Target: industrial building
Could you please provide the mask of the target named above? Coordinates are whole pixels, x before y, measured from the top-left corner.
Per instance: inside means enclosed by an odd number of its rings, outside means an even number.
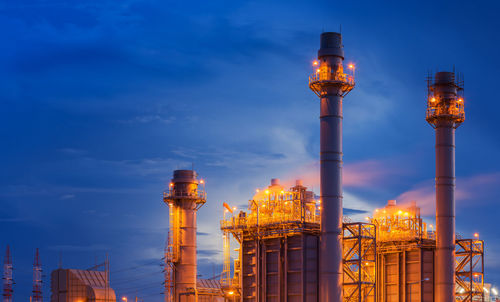
[[[109,280],[108,270],[104,271],[90,270],[66,269],[59,268],[51,272],[51,302],[116,302],[116,296],[114,290],[110,287]]]
[[[343,216],[342,167],[342,109],[344,97],[355,87],[354,66],[350,64],[344,69],[344,53],[341,34],[326,31],[321,36],[320,48],[313,72],[309,77],[309,88],[320,98],[320,195],[318,199],[299,179],[294,187],[284,188],[277,179],[273,179],[268,187],[257,191],[249,202],[248,211],[237,212],[227,204],[221,226],[224,253],[223,271],[218,285],[206,286],[196,278],[196,212],[206,201],[204,185],[192,170],[177,170],[163,199],[170,209],[170,227],[166,255],[165,301],[278,301],[324,302],[329,301],[411,302],[422,301],[450,302],[455,301],[484,301],[484,242],[476,238],[458,238],[455,233],[455,130],[465,119],[463,93],[463,81],[453,72],[439,72],[429,78],[426,119],[435,130],[436,166],[436,229],[422,221],[418,201],[399,206],[395,200],[390,200],[384,208],[378,209],[365,222],[353,222]],[[238,241],[237,256],[231,269],[230,237]]]

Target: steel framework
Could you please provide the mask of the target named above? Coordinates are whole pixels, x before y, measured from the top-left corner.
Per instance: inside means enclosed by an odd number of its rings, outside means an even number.
[[[455,256],[456,262],[456,296],[457,300],[466,302],[479,301],[484,301],[484,241],[476,239],[456,239],[456,246]]]
[[[374,224],[357,222],[355,223],[343,223],[343,280],[344,302],[360,302],[367,301],[370,297],[375,297],[376,285],[375,287],[376,275],[376,228]]]
[[[12,302],[13,286],[13,277],[12,273],[13,269],[12,260],[10,253],[10,249],[7,245],[4,261],[3,280],[3,302]]]
[[[39,256],[39,250],[37,247],[35,254],[34,262],[33,267],[33,277],[32,302],[41,302],[43,301],[42,290],[42,268]]]

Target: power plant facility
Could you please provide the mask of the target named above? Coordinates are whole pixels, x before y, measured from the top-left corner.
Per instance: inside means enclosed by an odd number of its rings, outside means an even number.
[[[299,177],[287,186],[277,178],[273,178],[249,197],[247,209],[242,210],[227,201],[222,203],[223,216],[212,222],[219,225],[222,238],[222,267],[213,278],[201,279],[198,271],[197,258],[197,214],[203,215],[203,207],[207,201],[204,181],[195,170],[175,170],[166,190],[163,193],[163,201],[168,208],[169,227],[162,261],[163,271],[157,273],[164,282],[160,289],[165,302],[434,302],[489,302],[489,291],[496,292],[489,284],[485,284],[484,267],[484,242],[477,233],[468,238],[456,234],[455,221],[455,130],[465,121],[463,77],[455,72],[438,72],[427,77],[426,120],[435,131],[435,225],[424,220],[419,200],[402,203],[389,196],[386,205],[373,210],[363,221],[355,221],[343,213],[343,101],[356,86],[354,64],[344,64],[344,50],[341,33],[323,32],[320,38],[320,45],[307,86],[319,98],[320,138],[320,179],[319,195]],[[59,267],[50,273],[51,291],[50,302],[115,302],[119,300],[110,280],[109,261],[86,270]],[[7,245],[3,269],[3,302],[12,302],[14,294],[13,264],[11,251]],[[43,302],[42,265],[37,248],[33,264],[33,288],[30,302]]]
[[[426,121],[435,129],[435,175],[436,227],[424,222],[417,201],[399,205],[396,200],[389,200],[386,206],[375,210],[365,221],[356,222],[343,215],[342,166],[342,129],[344,97],[355,87],[355,67],[352,63],[344,67],[344,52],[341,33],[325,32],[321,36],[317,60],[313,61],[314,71],[309,77],[309,87],[320,99],[320,196],[318,197],[298,179],[293,187],[284,187],[278,179],[272,179],[270,185],[257,191],[249,202],[247,211],[240,211],[223,202],[224,216],[220,223],[223,240],[223,269],[217,284],[206,285],[206,280],[196,279],[196,212],[206,201],[203,181],[197,179],[196,171],[189,170],[176,170],[164,199],[170,210],[170,226],[166,253],[165,300],[170,301],[315,302],[339,301],[354,302],[418,302],[485,301],[484,266],[484,242],[476,235],[472,238],[463,238],[455,234],[455,129],[465,121],[463,90],[463,80],[453,72],[438,72],[428,78]],[[231,261],[231,241],[237,242],[237,256]]]

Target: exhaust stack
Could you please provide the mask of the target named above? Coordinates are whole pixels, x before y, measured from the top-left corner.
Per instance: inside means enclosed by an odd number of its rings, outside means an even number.
[[[320,191],[322,207],[321,214],[321,226],[319,260],[319,301],[342,301],[342,282],[343,278],[342,261],[342,189],[342,101],[344,96],[354,88],[354,79],[353,74],[345,74],[343,66],[344,54],[341,34],[333,32],[326,32],[321,34],[320,48],[318,52],[318,60],[314,64],[316,69],[309,79],[309,87],[320,99]],[[354,72],[354,66],[349,66]]]
[[[169,205],[170,218],[169,243],[167,255],[167,261],[172,270],[173,284],[172,289],[173,293],[168,293],[176,301],[187,301],[191,302],[198,301],[196,286],[197,277],[196,236],[196,232],[197,228],[196,219],[197,210],[206,202],[203,181],[197,179],[197,173],[192,170],[175,170],[169,187],[169,191],[164,193],[164,202]],[[203,185],[199,189],[199,183]]]
[[[453,72],[437,72],[434,78],[428,78],[428,95],[426,119],[435,130],[436,136],[436,176],[435,180],[436,194],[436,246],[435,279],[435,302],[455,302],[455,130],[465,119],[464,107],[462,95],[463,89],[463,82],[456,80]]]

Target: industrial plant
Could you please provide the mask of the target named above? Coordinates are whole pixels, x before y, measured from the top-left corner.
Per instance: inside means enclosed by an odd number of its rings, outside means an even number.
[[[466,239],[455,234],[455,131],[465,120],[462,77],[454,72],[438,72],[427,79],[427,104],[426,119],[435,131],[435,227],[423,221],[418,200],[405,205],[389,199],[385,207],[377,209],[363,221],[353,221],[343,214],[343,189],[342,182],[343,150],[342,146],[343,100],[355,87],[355,66],[349,63],[344,69],[344,52],[341,33],[325,32],[321,36],[317,59],[313,63],[314,70],[308,80],[308,86],[320,100],[320,193],[318,197],[299,178],[293,187],[286,187],[277,179],[271,179],[269,185],[256,191],[254,196],[249,196],[248,209],[243,211],[223,202],[224,219],[212,223],[219,223],[223,239],[223,265],[220,278],[199,279],[197,267],[197,214],[206,202],[205,184],[194,170],[176,170],[162,198],[169,210],[169,228],[164,257],[164,298],[166,302],[238,301],[243,302],[405,302],[423,302],[485,301],[485,295],[489,291],[484,282],[484,242],[476,236]],[[115,291],[110,287],[108,263],[104,271],[56,268],[51,274],[51,302],[116,301]],[[12,261],[8,248],[4,264],[4,278],[3,301],[12,302]],[[33,302],[41,302],[41,266],[37,250],[33,267],[34,275]]]
[[[484,284],[484,242],[478,238],[462,238],[455,235],[455,131],[465,120],[463,93],[463,79],[453,72],[440,72],[428,77],[426,121],[435,129],[436,172],[435,176],[436,204],[436,226],[428,225],[422,219],[418,200],[406,205],[398,205],[396,200],[389,200],[384,208],[376,209],[372,216],[361,222],[351,221],[343,215],[342,164],[342,143],[343,99],[355,86],[355,67],[351,63],[344,69],[344,54],[341,33],[325,32],[321,36],[318,58],[313,63],[315,70],[309,77],[309,88],[320,98],[320,194],[319,198],[299,180],[289,189],[281,185],[279,179],[272,179],[269,187],[258,190],[249,202],[247,211],[239,211],[224,202],[224,218],[219,222],[223,238],[223,269],[220,279],[216,284],[197,279],[196,252],[196,212],[206,201],[204,184],[193,170],[176,170],[163,200],[169,206],[170,224],[166,253],[165,294],[166,301],[240,301],[244,302],[273,301],[279,302],[288,301],[319,302],[334,301],[358,302],[429,301],[443,302],[462,301],[484,301],[486,288]],[[231,237],[237,242],[237,257],[231,262]]]

